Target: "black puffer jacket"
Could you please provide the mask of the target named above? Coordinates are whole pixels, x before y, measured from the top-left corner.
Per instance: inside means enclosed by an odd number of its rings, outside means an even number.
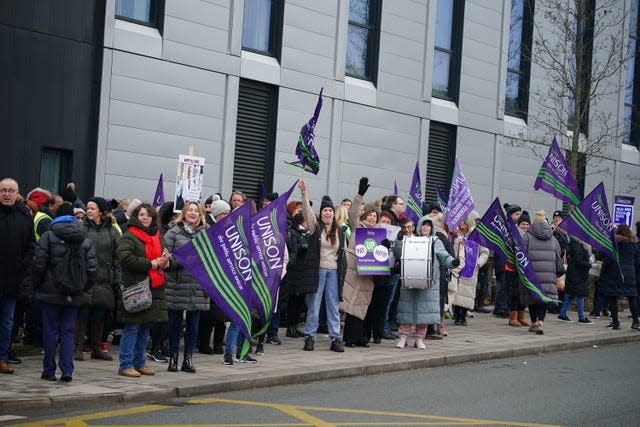
[[[582,242],[581,242],[571,235],[570,242],[566,248],[567,262],[567,269],[565,283],[565,292],[572,296],[587,296],[589,288],[588,281],[589,271],[591,267],[590,254],[587,250]]]
[[[33,255],[35,241],[33,220],[28,214],[25,207],[19,201],[12,206],[0,205],[0,235],[3,239],[0,249],[0,297],[16,297],[20,295],[22,286]]]
[[[286,276],[290,294],[293,295],[301,293],[305,276],[305,270],[307,267],[307,256],[309,252],[309,247],[310,243],[308,230],[306,233],[296,228],[290,228],[288,242],[289,261],[287,267],[287,274]],[[316,254],[316,258],[320,255]]]
[[[80,306],[89,303],[89,291],[96,281],[97,261],[92,243],[87,237],[86,229],[71,216],[63,216],[52,221],[50,230],[44,233],[36,246],[32,264],[32,278],[37,300],[50,304],[76,306]],[[81,245],[81,251],[84,257],[87,271],[87,282],[84,293],[77,296],[69,297],[53,283],[53,270],[60,262],[68,249],[67,243]]]
[[[115,309],[115,288],[117,283],[119,283],[121,274],[117,253],[118,244],[120,239],[120,235],[110,222],[104,222],[98,225],[87,219],[84,224],[86,228],[88,238],[92,241],[98,264],[96,285],[91,288],[91,305],[108,309]]]

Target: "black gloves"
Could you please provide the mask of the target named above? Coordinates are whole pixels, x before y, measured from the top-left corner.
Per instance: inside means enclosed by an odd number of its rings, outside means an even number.
[[[452,264],[454,268],[457,268],[460,264],[460,260],[457,258],[453,260]]]
[[[364,196],[370,185],[368,183],[368,178],[366,177],[362,177],[359,182],[358,193],[360,196]]]
[[[391,245],[389,240],[385,238],[385,239],[381,241],[381,245],[388,249],[390,249]]]

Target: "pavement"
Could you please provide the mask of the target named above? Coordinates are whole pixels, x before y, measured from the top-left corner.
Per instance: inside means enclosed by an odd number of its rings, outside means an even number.
[[[194,363],[198,373],[166,372],[167,364],[148,361],[148,366],[156,370],[156,375],[132,379],[118,376],[117,347],[110,350],[115,360],[111,362],[94,360],[76,361],[72,383],[50,382],[40,379],[42,368],[42,356],[25,356],[21,364],[14,364],[15,374],[0,374],[0,415],[24,409],[110,407],[114,405],[157,401],[172,398],[339,378],[413,369],[428,368],[518,356],[540,357],[546,353],[571,350],[598,346],[640,341],[640,331],[632,329],[626,312],[620,313],[621,329],[616,331],[606,328],[610,318],[592,319],[593,325],[578,324],[576,312],[570,312],[569,317],[577,321],[573,323],[559,322],[556,315],[548,314],[544,327],[544,335],[532,334],[526,327],[516,328],[507,326],[507,319],[500,319],[490,314],[475,313],[473,318],[468,319],[468,326],[455,326],[449,319],[445,325],[449,335],[440,341],[427,341],[427,350],[395,348],[395,341],[385,340],[379,345],[371,344],[370,348],[346,348],[344,353],[329,352],[329,338],[325,335],[319,335],[313,352],[302,351],[303,339],[285,338],[284,329],[280,329],[281,346],[265,344],[265,355],[251,355],[259,361],[254,364],[224,365],[222,355],[194,354]]]

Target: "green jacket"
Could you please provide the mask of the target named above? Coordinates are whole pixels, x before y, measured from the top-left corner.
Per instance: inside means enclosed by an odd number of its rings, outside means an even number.
[[[144,244],[132,232],[128,231],[123,234],[120,240],[118,248],[118,257],[122,273],[122,280],[125,287],[144,280],[151,268],[151,261],[147,260]],[[159,287],[152,288],[152,295],[153,299],[152,306],[148,309],[144,311],[136,313],[128,313],[124,309],[120,295],[118,291],[117,318],[120,322],[127,324],[136,323],[151,323],[155,322],[164,323],[168,322],[167,305],[165,292],[166,282]],[[155,226],[150,229],[146,228],[135,218],[130,218],[129,223],[129,227],[136,227],[144,231],[156,231]],[[161,236],[161,247],[164,249],[167,245]]]

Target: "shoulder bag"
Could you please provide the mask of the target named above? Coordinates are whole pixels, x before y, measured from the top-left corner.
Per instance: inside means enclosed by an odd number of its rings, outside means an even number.
[[[151,293],[149,276],[146,276],[143,280],[133,285],[126,287],[120,283],[120,287],[124,309],[127,313],[137,313],[149,309],[152,304],[152,293]]]

